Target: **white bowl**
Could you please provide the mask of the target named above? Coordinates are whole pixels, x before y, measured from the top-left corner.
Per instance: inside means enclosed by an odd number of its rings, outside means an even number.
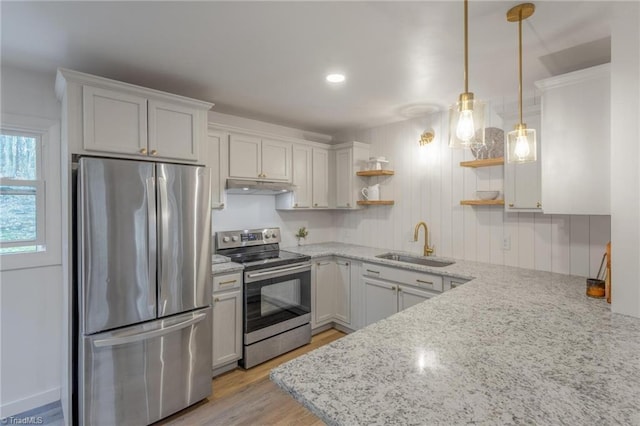
[[[477,197],[481,200],[493,200],[497,198],[500,192],[501,191],[476,191]]]

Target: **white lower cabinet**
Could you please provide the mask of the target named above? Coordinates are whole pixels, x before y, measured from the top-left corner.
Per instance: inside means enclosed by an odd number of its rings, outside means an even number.
[[[215,276],[213,280],[212,310],[213,314],[212,359],[212,367],[215,375],[215,370],[221,370],[224,366],[229,365],[233,368],[242,356],[242,277],[241,273],[230,274]]]
[[[315,262],[312,269],[315,273],[314,300],[312,313],[313,321],[312,327],[314,328],[328,323],[333,320],[335,308],[335,278],[336,274],[335,267],[335,261],[331,259],[322,259]]]
[[[431,274],[374,264],[362,263],[362,280],[364,287],[364,327],[439,294],[443,289],[443,277]]]
[[[312,328],[316,328],[332,322],[337,322],[348,327],[351,325],[351,261],[342,259],[325,258],[316,260],[313,266],[312,281],[313,292],[312,315]]]
[[[424,301],[438,294],[438,293],[422,290],[414,287],[367,277],[363,277],[363,281],[365,289],[365,326],[386,318],[394,314]]]
[[[397,304],[396,284],[369,278],[363,276],[365,305],[364,314],[364,325],[366,326],[392,315],[398,311]]]

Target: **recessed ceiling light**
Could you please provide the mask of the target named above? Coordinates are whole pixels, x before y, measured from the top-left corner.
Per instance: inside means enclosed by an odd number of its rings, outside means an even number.
[[[343,74],[330,74],[326,76],[326,80],[331,83],[340,83],[345,81],[345,75]]]

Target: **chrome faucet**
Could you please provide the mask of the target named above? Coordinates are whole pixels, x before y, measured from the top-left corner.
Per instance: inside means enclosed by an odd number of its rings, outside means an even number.
[[[424,227],[424,243],[423,256],[429,256],[433,254],[434,253],[434,249],[428,245],[428,228],[425,222],[424,221],[420,221],[416,226],[414,232],[414,241],[418,241],[419,232],[420,226]]]

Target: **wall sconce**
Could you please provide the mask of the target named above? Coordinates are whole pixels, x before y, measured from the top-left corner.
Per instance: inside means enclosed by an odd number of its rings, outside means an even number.
[[[420,146],[424,146],[430,143],[434,140],[435,134],[434,136],[434,132],[430,131],[425,131],[421,134],[420,138],[419,143]]]

